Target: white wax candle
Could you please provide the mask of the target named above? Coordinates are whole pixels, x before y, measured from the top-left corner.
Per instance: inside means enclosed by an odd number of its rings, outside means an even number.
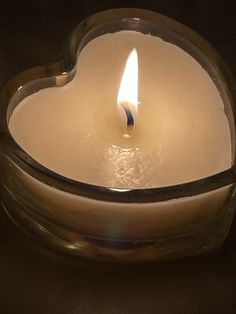
[[[132,31],[123,31],[101,36],[88,43],[79,56],[76,77],[64,87],[44,89],[25,99],[15,110],[10,121],[10,129],[13,136],[20,146],[34,158],[48,168],[67,177],[87,183],[118,188],[146,188],[172,185],[192,181],[226,170],[231,164],[231,139],[229,126],[220,94],[207,72],[187,53],[175,45],[166,42],[159,38]],[[133,48],[136,48],[139,59],[139,95],[138,122],[129,138],[124,137],[117,108],[117,96],[127,56]]]

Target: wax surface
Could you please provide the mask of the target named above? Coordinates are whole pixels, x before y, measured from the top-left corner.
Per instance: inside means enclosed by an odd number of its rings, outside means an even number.
[[[225,170],[231,166],[231,139],[229,126],[220,95],[212,80],[206,72],[191,56],[175,45],[167,43],[156,37],[128,31],[123,31],[113,34],[107,34],[94,39],[84,48],[79,57],[76,76],[70,83],[63,87],[44,89],[23,100],[16,108],[10,120],[10,130],[17,143],[30,155],[42,164],[52,170],[67,177],[87,183],[118,188],[148,188],[178,184],[202,178]],[[139,102],[138,120],[130,138],[123,137],[123,127],[117,110],[116,99],[127,56],[133,48],[137,49],[139,60]]]

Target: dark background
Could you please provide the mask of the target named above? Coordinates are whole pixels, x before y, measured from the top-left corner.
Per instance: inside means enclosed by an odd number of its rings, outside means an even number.
[[[118,264],[100,263],[70,258],[50,251],[31,239],[11,224],[5,213],[0,208],[0,314],[7,314],[114,314],[151,314],[236,314],[236,223],[233,224],[228,240],[220,252],[214,255],[197,257],[174,261],[143,264]],[[119,7],[139,7],[153,10],[173,18],[189,26],[200,33],[214,45],[225,59],[232,71],[236,75],[236,11],[232,1],[183,0],[129,1],[69,1],[20,1],[16,4],[12,2],[0,1],[0,86],[18,72],[32,66],[53,61],[60,57],[64,40],[76,24],[82,19],[91,14],[105,9]]]

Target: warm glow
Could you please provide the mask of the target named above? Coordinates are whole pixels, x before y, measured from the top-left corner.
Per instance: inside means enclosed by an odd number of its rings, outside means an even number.
[[[138,57],[137,50],[133,49],[130,53],[127,59],[126,65],[124,71],[121,81],[117,99],[117,104],[119,108],[122,106],[129,107],[129,109],[134,115],[137,110],[138,106]]]

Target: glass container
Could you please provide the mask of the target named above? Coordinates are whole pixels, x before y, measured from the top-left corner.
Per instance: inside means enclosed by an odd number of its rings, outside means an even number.
[[[31,235],[49,247],[71,254],[99,260],[118,261],[144,261],[168,259],[207,252],[220,247],[226,238],[232,222],[235,206],[235,84],[230,73],[221,58],[211,45],[195,32],[175,21],[156,13],[139,9],[116,9],[102,12],[89,17],[80,23],[74,30],[66,44],[62,60],[53,64],[39,66],[21,73],[7,83],[0,93],[0,195],[3,206],[10,218]],[[16,106],[26,97],[44,88],[63,86],[72,80],[76,72],[77,57],[88,42],[102,34],[116,32],[122,30],[133,30],[146,34],[157,36],[182,48],[200,63],[212,78],[222,98],[231,130],[232,148],[232,165],[230,169],[206,178],[183,184],[158,188],[142,189],[115,189],[82,183],[59,175],[41,165],[24,151],[15,141],[8,128],[9,120]]]

